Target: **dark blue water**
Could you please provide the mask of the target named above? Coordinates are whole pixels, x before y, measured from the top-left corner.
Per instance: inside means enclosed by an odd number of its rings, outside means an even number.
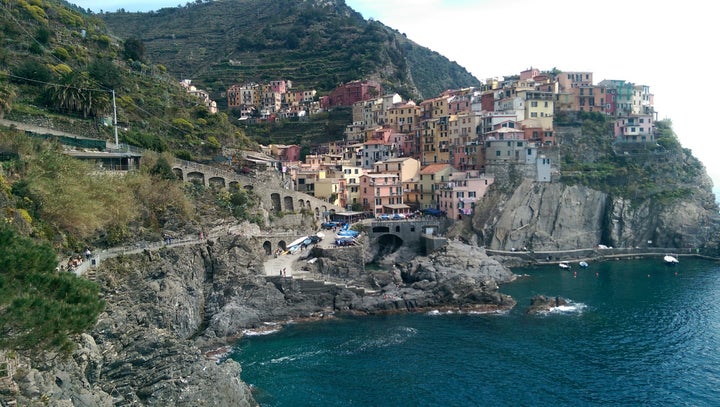
[[[554,267],[514,270],[531,275],[502,288],[519,302],[515,310],[503,315],[458,315],[418,314],[352,318],[293,325],[272,335],[247,337],[240,342],[231,357],[243,365],[242,379],[255,387],[255,398],[264,406],[550,406],[720,406],[720,264],[683,258],[678,266],[668,267],[657,261],[591,263],[590,268],[567,271]],[[534,317],[523,313],[534,294],[566,297],[573,301],[570,307]]]

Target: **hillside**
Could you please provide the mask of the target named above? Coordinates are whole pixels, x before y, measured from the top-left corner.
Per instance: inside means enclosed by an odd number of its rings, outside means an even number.
[[[111,140],[113,136],[113,114],[117,113],[120,141],[162,152],[168,151],[186,158],[205,160],[218,155],[221,147],[253,148],[254,144],[229,122],[225,114],[211,115],[202,100],[191,95],[161,66],[145,64],[138,60],[143,54],[142,45],[132,41],[122,42],[113,39],[100,19],[57,0],[11,0],[3,3],[0,13],[0,115],[7,119],[50,127],[94,138]]]
[[[402,34],[376,21],[366,21],[341,0],[324,1],[264,0],[223,0],[166,9],[148,13],[106,13],[98,15],[113,33],[122,39],[135,38],[141,40],[145,47],[147,60],[165,66],[169,73],[180,79],[189,78],[211,92],[218,94],[234,83],[287,79],[293,81],[296,86],[326,92],[341,83],[357,79],[372,78],[379,80],[387,91],[393,91],[412,99],[432,97],[447,89],[479,85],[479,81],[462,67],[437,53],[416,44]]]

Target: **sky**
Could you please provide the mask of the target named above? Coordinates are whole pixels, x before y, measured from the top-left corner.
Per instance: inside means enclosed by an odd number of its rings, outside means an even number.
[[[367,19],[372,18],[407,35],[409,39],[443,55],[461,65],[480,80],[499,76],[516,75],[530,67],[546,70],[593,72],[594,83],[607,79],[619,79],[650,87],[659,119],[670,119],[682,145],[703,162],[715,186],[716,197],[720,195],[720,159],[714,157],[720,146],[720,137],[713,136],[711,118],[719,85],[710,74],[717,68],[714,42],[720,39],[720,26],[715,19],[717,7],[714,2],[705,0],[668,1],[646,0],[606,0],[599,2],[568,0],[432,0],[345,0],[346,4],[363,15]],[[122,7],[127,11],[147,11],[187,4],[191,1],[153,0],[69,0],[77,5],[95,11],[114,11]]]

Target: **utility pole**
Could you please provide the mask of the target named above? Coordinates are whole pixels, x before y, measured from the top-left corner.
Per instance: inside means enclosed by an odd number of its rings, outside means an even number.
[[[113,109],[114,132],[115,142],[116,148],[119,148],[118,134],[117,127],[117,115],[116,104],[115,93],[114,88],[112,91]]]

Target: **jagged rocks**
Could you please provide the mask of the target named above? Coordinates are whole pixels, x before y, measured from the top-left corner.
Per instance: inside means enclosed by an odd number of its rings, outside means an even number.
[[[568,301],[566,299],[559,297],[551,297],[543,295],[535,295],[531,300],[531,304],[526,310],[526,314],[544,314],[550,311],[554,308],[563,306],[568,305]]]

